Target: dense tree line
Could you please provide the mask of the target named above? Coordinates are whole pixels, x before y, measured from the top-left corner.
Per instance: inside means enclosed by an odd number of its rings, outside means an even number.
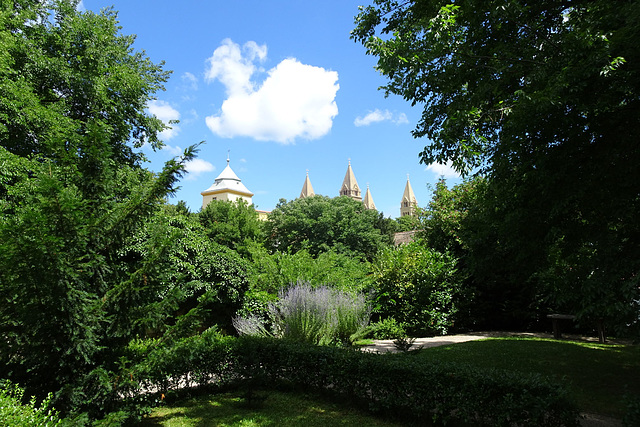
[[[577,314],[580,321],[606,323],[618,333],[629,333],[629,327],[638,329],[640,229],[636,220],[640,209],[639,174],[640,146],[636,141],[640,126],[640,59],[634,42],[640,35],[640,4],[635,1],[487,1],[413,1],[377,0],[358,14],[352,37],[378,58],[377,68],[389,79],[384,89],[424,108],[422,117],[412,134],[429,140],[420,155],[423,163],[451,161],[457,170],[464,173],[479,171],[489,179],[484,199],[487,249],[502,260],[495,276],[482,267],[486,280],[502,281],[501,286],[531,286],[544,295],[554,309]]]

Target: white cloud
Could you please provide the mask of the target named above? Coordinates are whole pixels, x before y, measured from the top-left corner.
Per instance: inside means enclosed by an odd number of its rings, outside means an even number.
[[[387,110],[383,111],[376,109],[377,110],[371,111],[363,117],[361,116],[357,117],[354,122],[355,126],[359,127],[362,126],[367,126],[373,123],[387,120],[391,120],[392,116],[391,112]]]
[[[201,159],[196,158],[185,163],[185,168],[188,173],[186,180],[193,180],[203,173],[215,171],[215,167],[211,163]]]
[[[425,170],[432,171],[435,175],[440,176],[447,178],[456,178],[460,177],[460,173],[456,172],[452,165],[452,161],[448,161],[445,165],[438,163],[433,163],[427,166]]]
[[[181,80],[183,84],[183,88],[185,89],[189,89],[194,91],[198,89],[198,81],[197,77],[193,74],[189,72],[185,72],[181,77]]]
[[[165,144],[162,148],[163,151],[167,152],[171,155],[175,157],[177,156],[181,156],[183,153],[183,149],[179,146],[175,146],[167,145]]]
[[[404,124],[408,123],[408,118],[407,120],[406,114],[402,113],[394,116],[394,114],[388,110],[383,111],[377,109],[368,112],[365,116],[361,116],[357,117],[354,121],[354,125],[358,127],[371,125],[373,123],[385,121],[390,121],[396,124]]]
[[[169,122],[173,120],[180,120],[180,113],[176,110],[167,102],[159,100],[152,100],[147,106],[150,113],[154,115],[169,127],[159,134],[160,140],[166,141],[174,137],[179,133],[180,129],[177,124],[170,124]]]
[[[332,120],[338,113],[335,97],[339,87],[337,83],[339,73],[318,67],[302,64],[294,58],[289,58],[282,61],[275,67],[267,71],[267,76],[261,85],[251,79],[255,74],[262,71],[254,64],[262,62],[266,59],[267,51],[266,45],[259,46],[254,42],[248,42],[242,48],[227,38],[214,52],[213,56],[208,59],[209,66],[205,74],[207,81],[218,80],[226,86],[227,98],[223,103],[218,114],[206,117],[206,124],[213,133],[222,137],[246,136],[259,140],[271,140],[286,144],[294,142],[296,138],[317,139],[327,134],[332,126]]]
[[[396,118],[394,121],[394,123],[399,124],[408,124],[409,122],[409,121],[405,113],[400,113]]]

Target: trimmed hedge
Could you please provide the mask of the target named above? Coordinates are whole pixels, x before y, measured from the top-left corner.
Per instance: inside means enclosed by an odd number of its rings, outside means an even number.
[[[278,340],[237,340],[236,352],[243,374],[262,381],[266,385],[279,381],[319,390],[325,390],[366,403],[372,412],[408,417],[423,421],[445,422],[455,420],[476,425],[533,425],[564,426],[577,425],[578,410],[563,387],[539,375],[526,375],[494,370],[482,370],[458,364],[432,363],[416,360],[409,356],[400,358],[327,347],[316,347]]]
[[[155,348],[148,353],[145,362],[136,369],[146,386],[156,385],[156,389],[163,392],[180,387],[188,377],[192,385],[221,385],[250,380],[252,385],[272,386],[285,383],[295,387],[329,392],[366,405],[372,412],[437,423],[456,421],[478,425],[523,425],[572,426],[578,425],[578,410],[563,387],[539,375],[527,375],[495,370],[482,370],[459,364],[427,363],[414,359],[409,355],[402,357],[364,353],[342,348],[315,346],[276,339],[247,337],[236,339],[210,334],[178,341],[172,348]]]

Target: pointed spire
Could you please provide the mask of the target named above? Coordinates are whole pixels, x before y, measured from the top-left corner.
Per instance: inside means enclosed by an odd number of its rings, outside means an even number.
[[[362,201],[361,191],[358,185],[354,174],[351,167],[350,160],[349,158],[348,168],[341,188],[339,194],[348,196],[358,201]]]
[[[401,202],[401,216],[411,215],[415,215],[415,209],[417,206],[417,201],[409,180],[409,174],[407,174],[407,180]]]
[[[306,174],[306,178],[301,192],[299,197],[301,198],[313,196],[315,195],[314,191],[309,178],[309,171],[307,168]]]
[[[375,210],[376,210],[376,207],[371,195],[370,188],[369,190],[369,185],[367,182],[367,189],[363,203],[366,209]]]

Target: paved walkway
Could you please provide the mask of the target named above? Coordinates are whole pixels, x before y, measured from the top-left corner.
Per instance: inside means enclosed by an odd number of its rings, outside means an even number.
[[[496,335],[492,335],[481,333],[476,334],[454,335],[423,338],[416,338],[411,349],[427,348],[464,342],[488,338]],[[374,340],[373,344],[362,347],[362,351],[382,353],[398,351],[393,342],[395,340]]]

